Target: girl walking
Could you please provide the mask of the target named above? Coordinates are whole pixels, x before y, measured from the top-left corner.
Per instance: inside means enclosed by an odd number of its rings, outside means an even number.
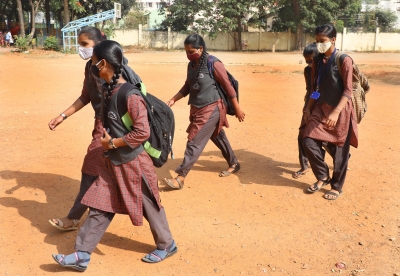
[[[312,88],[312,82],[311,78],[312,64],[314,57],[318,55],[318,50],[315,43],[314,43],[305,47],[303,52],[303,56],[307,65],[304,69],[304,75],[306,86],[306,93],[304,99],[304,104],[303,109],[307,107]],[[309,169],[308,159],[305,155],[305,151],[303,145],[303,137],[306,124],[305,119],[304,121],[304,116],[302,116],[300,125],[299,130],[298,141],[299,161],[301,169],[292,174],[292,177],[296,179],[301,177],[307,174]]]
[[[79,50],[79,55],[83,60],[88,60],[85,67],[83,87],[80,97],[68,108],[58,116],[52,119],[48,124],[50,129],[53,130],[70,116],[82,109],[87,104],[91,103],[94,111],[94,128],[92,132],[92,140],[88,148],[82,167],[82,175],[79,192],[72,207],[67,216],[59,219],[53,219],[49,220],[50,224],[61,230],[76,230],[83,215],[87,210],[87,206],[83,205],[81,201],[85,193],[95,180],[100,184],[107,179],[107,170],[102,155],[103,151],[100,139],[103,132],[103,127],[101,119],[101,100],[104,80],[102,80],[91,73],[91,67],[92,63],[91,58],[94,46],[101,41],[106,39],[99,29],[92,27],[85,27],[80,32],[78,36]],[[135,84],[142,81],[128,66],[124,66],[123,73],[126,79]]]
[[[328,200],[336,200],[341,193],[346,176],[347,168],[349,157],[350,145],[354,147],[358,147],[358,131],[356,118],[351,99],[353,91],[352,83],[353,65],[352,59],[348,56],[345,57],[341,66],[341,73],[336,63],[336,58],[337,50],[335,46],[336,36],[336,30],[334,26],[330,25],[323,25],[316,28],[315,32],[318,51],[320,53],[313,62],[312,70],[313,90],[306,108],[304,110],[304,118],[307,123],[304,133],[303,142],[304,148],[317,182],[312,185],[308,188],[309,192],[313,193],[319,190],[325,185],[330,184],[332,189],[323,196]],[[333,158],[334,166],[332,177],[330,179],[329,169],[324,160],[322,148],[322,142],[327,142],[326,146]]]
[[[173,179],[164,178],[163,180],[166,184],[175,189],[182,189],[184,185],[184,180],[204,149],[209,139],[221,150],[223,156],[228,164],[228,169],[223,171],[218,175],[221,177],[226,177],[240,170],[240,166],[223,129],[224,126],[229,127],[226,115],[226,108],[218,93],[216,81],[220,84],[227,94],[235,110],[236,116],[240,122],[244,121],[245,114],[241,109],[237,100],[235,91],[229,81],[224,65],[218,59],[214,66],[214,74],[215,82],[210,75],[207,66],[207,61],[208,55],[205,42],[201,36],[197,34],[192,34],[187,37],[184,42],[185,49],[189,62],[187,70],[187,78],[181,90],[166,103],[170,106],[172,106],[183,97],[189,96],[188,104],[190,105],[190,123],[187,129],[188,137],[183,163],[174,171],[179,175]]]
[[[69,267],[81,271],[85,271],[89,263],[91,254],[101,239],[116,213],[128,214],[133,224],[140,227],[143,223],[143,216],[148,220],[157,249],[142,258],[144,262],[156,263],[161,261],[177,252],[177,248],[171,234],[164,209],[161,205],[158,191],[157,178],[152,162],[142,145],[150,136],[150,129],[144,100],[140,95],[134,94],[134,90],[130,90],[127,94],[126,99],[127,110],[133,122],[132,132],[127,130],[118,114],[117,106],[118,92],[127,80],[121,75],[124,62],[123,51],[120,45],[114,41],[107,40],[96,45],[93,50],[91,71],[96,76],[103,79],[107,82],[107,90],[104,95],[103,116],[103,125],[109,129],[109,134],[104,128],[101,143],[105,151],[105,163],[111,177],[101,185],[91,185],[81,202],[88,206],[90,210],[87,218],[79,230],[75,245],[76,252],[69,255],[53,254],[54,260],[63,267]]]

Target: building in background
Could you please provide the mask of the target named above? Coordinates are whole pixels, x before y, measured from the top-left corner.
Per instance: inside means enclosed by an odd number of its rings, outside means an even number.
[[[149,30],[153,30],[157,28],[162,22],[165,18],[165,15],[161,15],[159,14],[159,10],[161,7],[163,2],[169,5],[173,4],[173,0],[168,0],[164,1],[158,0],[136,0],[137,6],[145,11],[145,15],[147,16],[147,29]]]
[[[398,18],[395,28],[400,28],[400,0],[362,0],[362,12],[364,12],[371,9],[380,8],[388,10],[395,12]]]

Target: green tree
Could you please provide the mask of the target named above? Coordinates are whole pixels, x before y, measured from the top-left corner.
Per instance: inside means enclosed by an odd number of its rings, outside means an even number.
[[[304,46],[304,32],[312,33],[316,26],[329,23],[335,24],[337,20],[346,19],[346,22],[354,23],[356,16],[361,10],[361,0],[315,0],[311,1],[305,0],[281,0],[277,9],[276,15],[273,22],[272,29],[274,31],[286,31],[289,29],[296,33],[296,49],[300,49]]]
[[[170,25],[174,31],[186,31],[189,27],[195,31],[208,34],[211,37],[215,37],[220,33],[229,33],[235,38],[236,50],[242,50],[241,34],[249,19],[253,19],[254,21],[261,22],[261,20],[256,20],[266,16],[266,12],[271,6],[274,1],[270,0],[213,0],[215,1],[201,0],[196,1],[188,0],[175,0],[173,5],[168,5],[164,4],[160,11],[161,14],[165,14],[166,18],[161,25],[164,29]],[[237,32],[237,38],[235,35]]]
[[[381,32],[392,32],[396,31],[395,26],[398,19],[398,17],[394,11],[384,9],[377,7],[379,8],[371,9],[367,10],[364,15],[363,26],[366,31],[374,32],[376,29],[376,27],[379,27]]]
[[[123,24],[122,28],[127,29],[136,29],[140,26],[138,25],[141,24],[143,25],[147,23],[147,17],[146,17],[144,12],[143,9],[137,8],[139,7],[134,7],[124,18],[123,16],[124,22],[124,26]]]

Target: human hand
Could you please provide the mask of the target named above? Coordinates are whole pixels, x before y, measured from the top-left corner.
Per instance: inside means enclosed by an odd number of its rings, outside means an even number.
[[[240,109],[236,110],[235,111],[235,117],[238,118],[239,122],[243,122],[245,117],[245,113]]]
[[[62,123],[64,119],[62,116],[58,116],[54,118],[48,123],[49,129],[55,131],[55,129],[58,125]]]
[[[334,128],[337,122],[340,112],[338,109],[334,109],[329,115],[326,119],[325,125],[330,128]]]
[[[173,98],[169,100],[166,104],[170,107],[172,107],[175,103],[175,99]]]
[[[310,111],[308,110],[304,110],[303,113],[303,118],[305,122],[306,123],[307,123],[310,117]]]
[[[101,143],[104,149],[111,149],[111,147],[109,145],[109,141],[111,140],[111,136],[108,133],[104,127],[103,129],[103,134],[100,140],[101,140]]]

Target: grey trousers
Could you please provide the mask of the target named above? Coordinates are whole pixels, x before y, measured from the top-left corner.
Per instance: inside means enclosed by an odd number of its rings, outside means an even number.
[[[146,181],[142,178],[142,182],[143,214],[145,218],[149,223],[152,234],[156,245],[158,249],[165,249],[171,244],[173,240],[166,217],[164,207],[160,211],[154,197],[151,193]],[[88,216],[79,231],[76,239],[75,250],[80,251],[84,251],[92,253],[103,236],[109,225],[114,217],[114,213],[105,212],[91,207]]]
[[[331,181],[330,182],[332,190],[333,189],[341,192],[346,176],[350,150],[351,125],[350,123],[349,131],[344,144],[342,148],[331,143],[327,143],[326,147],[327,151],[333,158],[334,168]],[[303,143],[306,155],[308,159],[314,174],[318,180],[322,180],[329,176],[329,168],[324,159],[324,155],[322,147],[323,142],[312,138],[307,137],[303,139]]]
[[[73,219],[80,220],[81,218],[87,210],[88,208],[87,206],[82,204],[81,201],[85,194],[88,190],[94,181],[97,177],[95,177],[82,173],[80,188],[79,192],[76,198],[73,206],[70,210],[69,215],[68,213],[68,218]]]
[[[183,163],[174,171],[180,176],[186,177],[189,172],[200,156],[204,149],[207,143],[210,139],[220,150],[223,156],[227,162],[230,167],[237,163],[237,159],[234,153],[227,137],[223,129],[219,133],[215,138],[211,138],[219,122],[219,116],[220,116],[218,107],[216,107],[209,119],[192,140],[187,142]]]

